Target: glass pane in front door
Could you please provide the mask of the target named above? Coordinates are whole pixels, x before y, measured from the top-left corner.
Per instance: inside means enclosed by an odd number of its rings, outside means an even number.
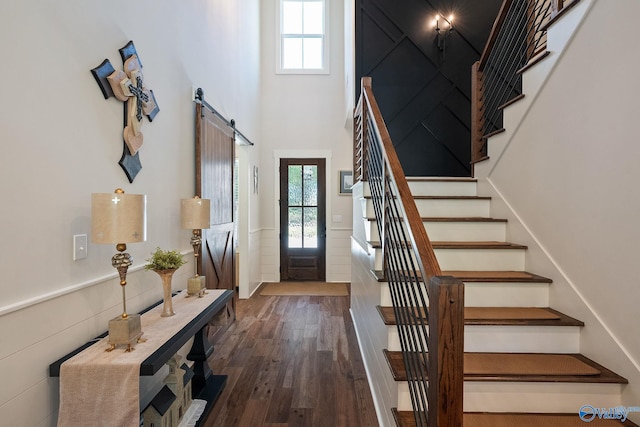
[[[289,214],[288,223],[288,248],[317,248],[318,224],[317,218],[318,200],[318,167],[315,165],[288,165],[288,210]]]

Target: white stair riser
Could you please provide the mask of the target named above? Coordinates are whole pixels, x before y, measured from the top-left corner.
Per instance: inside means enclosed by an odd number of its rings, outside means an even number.
[[[374,250],[375,260],[374,269],[378,271],[382,271],[384,267],[383,264],[383,253],[381,248],[375,248]],[[405,252],[404,257],[411,260],[416,269],[418,268],[418,264],[416,263],[416,259],[415,255],[411,252]],[[407,268],[402,268],[402,270],[407,270]],[[397,262],[403,262],[402,260]]]
[[[488,218],[490,215],[490,200],[486,199],[415,199],[416,206],[421,217],[483,217]],[[365,215],[369,218],[375,217],[375,212],[372,199],[363,199]]]
[[[580,328],[576,326],[541,326],[465,325],[464,330],[464,351],[469,352],[498,352],[521,353],[579,353],[579,340]],[[397,325],[388,326],[388,349],[392,351],[400,351],[401,349]]]
[[[548,307],[549,303],[549,283],[527,283],[493,282],[465,282],[465,306],[484,307]]]
[[[476,307],[548,307],[549,295],[549,283],[520,283],[486,282],[464,282],[465,286],[465,306]],[[391,299],[387,282],[381,282],[381,306],[392,306]]]
[[[379,282],[381,283],[380,290],[380,305],[383,307],[391,307],[393,306],[393,302],[391,299],[391,292],[389,289],[389,283],[385,282]],[[426,294],[424,289],[424,285],[421,284],[420,287],[422,288],[422,292]]]
[[[432,242],[441,241],[506,241],[506,222],[435,222],[423,221],[429,238]]]
[[[435,249],[435,254],[441,269],[442,270],[469,270],[482,271],[505,270],[513,270],[518,271],[524,269],[525,249]],[[383,270],[383,258],[381,249],[375,249],[375,262],[374,269],[379,271]]]
[[[423,221],[426,230],[429,238],[432,242],[439,241],[505,241],[506,237],[506,222],[479,222],[461,221],[445,222]],[[368,241],[380,241],[380,238],[375,220],[365,220],[365,232]]]
[[[396,325],[388,325],[387,327],[388,337],[387,350],[392,351],[401,351],[401,347],[398,330]],[[424,337],[422,337],[424,343],[426,341]]]
[[[476,196],[477,192],[477,183],[472,181],[417,181],[413,181],[409,180],[408,182],[411,193],[415,196]],[[368,184],[364,186],[364,195],[370,196],[371,194]]]
[[[419,267],[414,253],[405,253],[403,259],[396,261],[401,265],[403,265],[402,270],[409,270],[413,266],[417,270]],[[383,262],[383,252],[379,247],[374,250],[374,269],[378,271],[382,271],[384,267]],[[404,263],[405,263],[404,259],[411,260],[412,264],[408,265],[405,268]],[[435,252],[437,257],[437,249]]]
[[[379,233],[377,229],[377,225],[376,221],[364,219],[365,236],[367,241],[380,241],[380,237]]]
[[[615,407],[621,405],[621,384],[573,383],[513,383],[465,382],[464,411],[479,411],[498,412],[506,411],[523,412],[578,413],[580,407],[584,405],[593,405],[599,407]]]
[[[521,412],[544,413],[572,413],[577,414],[582,405],[592,405],[596,407],[616,407],[621,405],[621,384],[575,383],[521,382],[499,382],[465,381],[464,388],[464,412]],[[398,410],[405,411],[412,411],[408,386],[407,382],[398,382]]]
[[[525,256],[525,249],[436,249],[435,254],[439,263],[441,270],[457,270],[488,271],[500,270],[517,271],[524,270]]]
[[[380,305],[384,307],[385,306],[390,307],[388,306],[393,306],[393,304],[389,288],[389,284],[386,282],[381,282],[381,292]],[[425,288],[423,284],[420,285],[421,289],[421,291],[425,296],[426,294]]]
[[[475,325],[465,325],[465,351],[472,352],[533,353],[580,353],[580,327],[576,326],[513,326],[493,325],[489,326]]]
[[[413,181],[409,180],[408,182],[412,195],[417,196],[475,196],[477,193],[477,183],[472,181],[463,182],[465,181]]]

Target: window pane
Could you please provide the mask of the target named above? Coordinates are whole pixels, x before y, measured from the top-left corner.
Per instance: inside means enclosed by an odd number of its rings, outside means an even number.
[[[304,206],[317,206],[317,190],[318,192],[317,183],[317,165],[305,165],[303,170],[304,190]]]
[[[302,206],[302,165],[289,165],[288,168],[288,206]]]
[[[287,34],[301,34],[303,30],[302,23],[303,12],[302,3],[297,1],[284,1],[282,4],[282,33]]]
[[[282,67],[286,69],[298,69],[302,68],[302,38],[283,38],[282,55]]]
[[[323,67],[322,46],[323,42],[321,38],[309,38],[304,40],[304,60],[303,69],[319,69]]]
[[[319,1],[315,2],[305,2],[303,12],[303,34],[323,34],[323,3]]]
[[[288,237],[288,248],[302,248],[302,208],[288,208],[288,228],[289,232]]]
[[[304,208],[304,248],[318,248],[318,236],[317,213],[317,208]]]

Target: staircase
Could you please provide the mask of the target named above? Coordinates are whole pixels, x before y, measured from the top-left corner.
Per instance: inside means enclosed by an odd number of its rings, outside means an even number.
[[[521,145],[537,143],[538,127],[532,117],[547,120],[550,111],[561,114],[552,104],[551,88],[546,91],[545,109],[535,110],[537,96],[550,81],[550,77],[577,29],[593,9],[601,18],[610,16],[606,4],[588,0],[506,0],[481,60],[474,65],[472,84],[472,160],[477,180],[452,178],[413,178],[406,182],[368,79],[363,77],[362,95],[354,116],[354,229],[352,241],[352,314],[381,426],[445,425],[450,426],[582,426],[588,423],[595,426],[636,425],[627,420],[622,423],[621,402],[633,397],[638,379],[634,368],[594,347],[594,336],[607,340],[615,338],[602,328],[592,309],[563,313],[548,304],[552,301],[568,310],[580,310],[580,296],[570,290],[557,265],[543,270],[557,278],[557,283],[530,268],[541,261],[537,245],[527,256],[528,247],[508,238],[516,233],[524,239],[532,236],[523,221],[510,227],[505,219],[492,217],[491,212],[504,212],[516,219],[507,201],[478,196],[478,184],[485,195],[503,196],[492,180],[499,181],[513,199],[520,189],[510,183],[510,175],[525,189],[534,175],[539,181],[545,175],[529,173],[539,162],[528,163],[530,150]],[[423,323],[418,330],[415,318],[424,323],[426,308],[396,296],[401,292],[425,295],[423,278],[443,280],[441,274],[455,277],[450,282],[464,282],[465,306],[463,317],[458,298],[432,298],[446,314],[429,312],[435,334],[426,335]],[[423,399],[416,399],[415,383],[433,385],[437,393],[444,391],[445,398],[429,399],[429,416],[446,408],[446,421],[425,420]],[[438,371],[436,380],[425,381],[425,361],[438,359],[444,351],[462,368]],[[378,218],[383,218],[384,258],[369,192],[369,183],[374,190]],[[625,372],[633,384],[608,368],[580,353],[581,348]],[[534,160],[553,157],[559,142],[551,132],[541,134],[556,142]],[[498,35],[501,29],[526,28],[528,37],[516,37]],[[502,166],[510,160],[509,154],[524,164],[524,178],[518,176],[518,168]],[[422,249],[390,267],[387,260],[417,247]],[[438,339],[426,347],[439,351],[414,350],[413,342],[429,341],[434,335]],[[443,323],[449,327],[450,339],[444,346],[439,338]],[[460,333],[454,326],[464,323],[464,355],[460,356]],[[566,139],[579,124],[574,118],[573,125],[559,128]],[[512,148],[518,132],[527,137],[524,143]],[[518,199],[523,212],[536,206]],[[403,266],[417,262],[425,266],[409,271]],[[517,56],[517,66],[509,68],[512,59],[503,61],[512,54]],[[392,286],[385,282],[383,267],[393,282]],[[388,226],[405,223],[389,234]],[[400,322],[396,323],[390,290]],[[571,83],[571,74],[565,72],[563,81]],[[463,393],[464,409],[456,407]],[[525,51],[513,46],[526,41]],[[402,210],[392,206],[401,198]],[[407,229],[411,238],[399,239]],[[496,82],[507,82],[504,92]],[[423,223],[429,238],[421,236]],[[575,317],[579,311],[587,324]],[[442,367],[439,362],[428,367]]]
[[[580,426],[586,424],[577,413],[585,405],[606,409],[620,407],[622,386],[627,380],[580,353],[580,332],[585,325],[579,320],[548,306],[551,279],[526,271],[525,258],[526,246],[507,241],[507,221],[491,217],[491,199],[477,195],[477,185],[475,179],[443,178],[406,178],[444,274],[458,278],[465,283],[464,342],[464,427],[487,426]],[[379,283],[380,293],[377,307],[379,327],[386,328],[386,348],[382,352],[397,388],[397,405],[391,410],[397,426],[411,426],[415,425],[394,315],[387,285],[383,278],[381,249],[370,196],[365,182],[360,200],[355,202],[354,213],[360,203],[371,273]],[[592,425],[601,426],[617,425],[636,426],[628,420],[621,424],[620,419],[601,420],[596,415]]]

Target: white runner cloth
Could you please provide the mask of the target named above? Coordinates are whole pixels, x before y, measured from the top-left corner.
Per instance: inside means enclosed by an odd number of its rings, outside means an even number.
[[[105,351],[109,346],[107,336],[62,364],[60,374],[60,401],[58,421],[58,427],[96,426],[105,427],[139,427],[140,413],[139,378],[140,364],[225,292],[222,290],[208,290],[206,295],[202,298],[193,297],[185,298],[186,290],[173,297],[173,307],[176,314],[170,317],[161,317],[162,303],[141,316],[142,336],[148,341],[134,345],[136,350],[126,353],[122,345],[109,353]]]

